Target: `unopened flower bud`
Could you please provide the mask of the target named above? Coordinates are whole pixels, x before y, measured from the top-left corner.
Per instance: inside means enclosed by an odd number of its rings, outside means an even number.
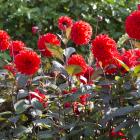
[[[103,17],[98,15],[97,18],[98,21],[102,21],[103,19]]]
[[[33,26],[32,28],[32,32],[34,35],[38,32],[39,28],[38,26]]]

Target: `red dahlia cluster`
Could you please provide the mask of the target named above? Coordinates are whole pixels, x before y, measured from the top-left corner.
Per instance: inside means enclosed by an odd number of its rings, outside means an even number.
[[[17,55],[16,56],[14,62],[18,71],[22,73],[22,74],[31,75],[35,74],[39,68],[41,62],[39,57],[36,52],[29,50],[22,50],[24,51],[19,51],[21,52]]]
[[[6,32],[2,30],[0,30],[0,50],[3,51],[4,51],[9,48],[9,43],[10,37],[7,32]]]
[[[122,55],[123,62],[129,67],[132,68],[140,64],[140,50],[138,49],[132,49],[134,50],[129,50],[124,52]]]
[[[51,51],[47,48],[49,44],[50,45],[55,45],[57,47],[61,45],[61,43],[59,39],[58,40],[57,36],[51,33],[46,33],[48,34],[45,34],[39,37],[38,43],[38,47],[42,55],[48,57],[52,57],[53,55]]]
[[[87,68],[87,65],[84,59],[81,55],[75,54],[73,55],[69,58],[67,63],[69,64],[67,65],[76,65],[81,67],[82,69],[83,70],[79,73],[75,75],[78,76],[82,75],[86,72]]]
[[[10,49],[10,56],[15,57],[18,53],[19,55],[19,52],[25,49],[25,44],[21,41],[15,40],[17,41],[11,41],[9,51]]]
[[[64,31],[68,28],[72,27],[73,23],[73,21],[70,17],[66,16],[61,16],[58,20],[58,25],[59,29]]]
[[[140,10],[138,10],[133,12],[126,18],[125,25],[125,29],[126,31],[129,36],[129,37],[140,40]]]
[[[97,64],[98,63],[100,62],[103,68],[105,69],[106,73],[111,73],[109,74],[117,72],[117,68],[121,67],[120,66],[119,62],[115,59],[117,59],[121,60],[121,57],[118,51],[116,46],[117,46],[115,41],[107,36],[107,35],[102,34],[98,36],[92,41],[92,46],[91,50],[94,56],[97,60]]]
[[[84,45],[88,44],[91,38],[92,34],[92,28],[89,23],[85,22],[81,20],[76,22],[75,22],[72,27],[71,32],[71,38],[73,42],[77,45]]]

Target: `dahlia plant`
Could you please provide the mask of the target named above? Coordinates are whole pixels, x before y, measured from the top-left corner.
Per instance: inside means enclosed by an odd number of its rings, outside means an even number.
[[[12,40],[6,31],[0,30],[0,55],[1,59],[0,70],[0,87],[1,91],[0,106],[0,122],[1,126],[0,130],[0,139],[31,139],[78,140],[100,140],[104,139],[109,140],[138,140],[140,137],[140,113],[140,86],[139,82],[140,64],[139,58],[140,56],[139,42],[140,36],[140,11],[136,10],[127,17],[125,23],[126,34],[120,38],[118,43],[106,34],[101,33],[99,34],[95,31],[96,25],[92,28],[90,24],[85,21],[80,20],[76,21],[67,16],[61,16],[58,20],[58,27],[61,33],[57,34],[51,33],[42,34],[39,28],[35,26],[32,30],[34,34],[38,35],[38,40],[36,49],[29,48],[24,42],[17,40]],[[79,49],[86,48],[87,52],[84,54],[80,53]]]

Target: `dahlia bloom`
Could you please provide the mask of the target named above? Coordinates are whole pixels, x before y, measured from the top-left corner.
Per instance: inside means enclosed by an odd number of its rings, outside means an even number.
[[[73,112],[77,115],[81,114],[80,113],[79,109],[78,109],[80,105],[81,107],[81,104],[80,103],[75,101],[75,103],[74,101],[72,105],[73,109]]]
[[[97,60],[97,65],[99,65],[99,61],[100,62],[102,66],[105,70],[105,72],[110,74],[115,73],[117,72],[117,68],[120,68],[121,66],[121,64],[115,59],[117,59],[121,60],[121,56],[117,49],[117,47],[116,42],[112,39],[110,38],[106,35],[100,34],[102,35],[97,36],[92,42],[92,46],[91,50],[94,56]]]
[[[88,44],[91,38],[92,34],[92,28],[89,23],[85,22],[81,20],[76,22],[75,22],[72,27],[71,32],[71,38],[73,42],[77,45],[84,45]]]
[[[58,20],[58,27],[59,29],[64,31],[68,28],[71,28],[73,24],[73,21],[70,17],[66,16],[61,16]]]
[[[6,32],[2,30],[0,30],[0,51],[4,51],[9,48],[9,43],[10,37],[7,32]]]
[[[81,55],[75,54],[73,55],[69,58],[67,63],[69,64],[67,65],[76,65],[81,67],[82,69],[82,71],[75,75],[78,76],[82,75],[86,72],[87,68],[87,65],[84,59]]]
[[[111,133],[110,131],[110,136],[116,138],[121,138],[121,140],[126,140],[125,135],[122,131],[114,132],[114,129],[112,129]]]
[[[68,102],[64,103],[64,105],[65,108],[70,108],[72,104],[70,103],[72,102]]]
[[[39,68],[41,61],[39,57],[36,52],[29,50],[22,50],[24,51],[19,51],[21,52],[17,55],[16,56],[14,62],[16,66],[17,70],[18,71],[23,74],[30,75],[32,75],[36,73]]]
[[[46,107],[48,105],[46,96],[44,95],[46,94],[42,94],[37,88],[34,92],[29,92],[30,96],[29,98],[28,96],[29,101],[31,98],[31,100],[35,98],[44,106],[42,107]]]
[[[15,40],[17,41],[11,41],[9,51],[10,49],[10,56],[13,57],[11,56],[15,57],[18,53],[19,55],[19,52],[25,49],[25,44],[21,41]]]
[[[55,45],[57,47],[61,45],[61,42],[60,41],[57,37],[57,36],[51,33],[46,33],[48,34],[45,34],[39,37],[38,42],[38,48],[43,56],[50,57],[54,56],[53,55],[51,51],[46,47],[49,45]]]
[[[90,96],[90,94],[85,94],[83,95],[82,95],[78,98],[80,98],[80,102],[82,105],[86,105],[87,104],[87,100]]]
[[[140,10],[139,10],[132,12],[126,19],[125,24],[125,28],[126,32],[129,36],[130,37],[134,39],[140,40]]]
[[[122,55],[122,59],[125,64],[129,67],[132,68],[140,64],[140,49],[132,49],[134,50],[129,50],[124,52]]]

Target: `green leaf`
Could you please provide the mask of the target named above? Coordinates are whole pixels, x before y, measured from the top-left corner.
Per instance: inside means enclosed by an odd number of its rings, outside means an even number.
[[[80,66],[76,65],[70,65],[66,66],[66,72],[67,70],[68,74],[73,75],[77,74],[81,72],[82,72],[82,68]]]
[[[136,74],[140,72],[140,65],[137,65],[134,69],[134,73]]]
[[[126,128],[135,123],[133,122],[135,121],[130,120],[126,120],[126,121],[120,123],[119,125],[115,127],[114,132],[117,132],[124,128]]]
[[[17,128],[13,129],[13,136],[15,137],[19,137],[23,135],[25,133],[30,133],[31,132],[31,128],[28,128],[24,126],[18,126]]]
[[[17,97],[18,101],[20,99],[22,99],[28,96],[28,91],[24,90],[19,90],[18,95],[17,93]]]
[[[71,47],[69,47],[64,50],[64,54],[66,58],[67,61],[68,59],[72,54],[76,52],[75,48]]]
[[[101,136],[100,135],[99,140],[110,140],[110,138],[106,136]]]
[[[23,120],[23,122],[28,120],[28,118],[25,114],[21,114],[19,118],[22,122]]]
[[[26,109],[30,107],[31,106],[27,104],[26,105],[25,100],[21,100],[17,102],[14,104],[14,107],[17,114],[23,113]]]
[[[61,65],[60,63],[56,61],[52,61],[52,71],[56,71],[60,72],[66,76],[67,78],[68,76],[68,74],[65,69],[63,65],[62,67],[62,63]]]
[[[115,0],[107,0],[107,2],[111,3],[109,4],[114,4],[115,2]]]
[[[0,104],[6,101],[5,99],[1,98],[0,99]]]
[[[6,131],[2,131],[1,133],[0,131],[0,139],[3,140],[8,140],[8,136],[7,138],[6,133],[7,135]]]
[[[101,122],[103,124],[101,125],[105,125],[106,122],[114,118],[114,117],[118,117],[126,115],[130,113],[133,113],[140,110],[140,106],[138,105],[134,106],[130,106],[122,107],[118,109],[114,110],[116,111],[111,110],[109,111],[111,112],[106,115],[105,116],[102,120]]]
[[[129,67],[122,61],[116,58],[115,58],[122,66],[125,70],[130,71]]]
[[[118,81],[119,81],[121,77],[119,76],[115,76],[115,80]]]
[[[140,136],[140,127],[138,125],[138,123],[136,126],[135,124],[131,130],[131,133],[134,139],[135,140],[139,140]]]
[[[22,74],[18,74],[16,78],[17,78],[17,83],[19,88],[22,88],[26,86],[27,82],[29,77],[26,75]]]
[[[11,116],[12,114],[12,112],[10,111],[5,111],[7,112],[2,112],[1,111],[0,116],[6,117],[7,116]]]
[[[4,57],[6,60],[11,61],[11,57],[9,56],[7,52],[4,52]]]
[[[44,109],[42,104],[35,98],[34,97],[31,101],[33,107],[37,109],[42,110]]]
[[[0,68],[3,68],[7,63],[3,60],[0,58]]]
[[[53,57],[57,58],[61,60],[63,60],[63,49],[59,46],[52,45],[48,44],[46,44],[46,45],[50,52],[52,52],[53,56]]]
[[[39,131],[41,132],[37,132],[39,133],[37,134],[40,139],[47,139],[55,137],[54,136],[54,132],[50,131]]]
[[[51,120],[52,119],[38,119],[32,122],[36,125],[34,126],[40,126],[44,124],[45,125],[49,125],[53,123]]]

